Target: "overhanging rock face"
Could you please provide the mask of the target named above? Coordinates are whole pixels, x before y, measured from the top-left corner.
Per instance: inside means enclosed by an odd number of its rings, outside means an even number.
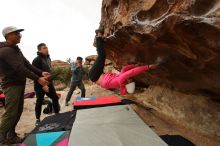
[[[220,97],[220,0],[103,0],[101,25],[103,25],[105,29],[106,43],[106,49],[108,54],[108,58],[112,60],[115,66],[120,68],[127,63],[136,62],[147,64],[154,63],[158,57],[164,58],[167,62],[156,70],[152,72],[153,76],[146,73],[137,79],[146,85],[148,84],[164,86],[183,92],[188,93],[212,96],[217,98]]]

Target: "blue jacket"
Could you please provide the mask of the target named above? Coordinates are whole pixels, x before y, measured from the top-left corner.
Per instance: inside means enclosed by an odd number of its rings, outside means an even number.
[[[83,78],[83,76],[85,73],[84,69],[81,67],[82,68],[76,67],[78,66],[74,63],[72,63],[71,68],[72,76],[71,81],[74,82],[81,82]]]

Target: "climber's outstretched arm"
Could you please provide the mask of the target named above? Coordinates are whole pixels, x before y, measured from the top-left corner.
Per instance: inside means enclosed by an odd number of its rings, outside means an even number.
[[[120,73],[123,73],[136,67],[138,66],[134,64],[130,64],[132,65],[127,65],[122,68]]]
[[[159,64],[150,64],[152,65],[139,66],[129,70],[125,72],[120,74],[120,78],[119,76],[120,82],[121,84],[127,81],[128,79],[133,77],[143,72],[145,72],[151,69],[156,69],[158,65]]]

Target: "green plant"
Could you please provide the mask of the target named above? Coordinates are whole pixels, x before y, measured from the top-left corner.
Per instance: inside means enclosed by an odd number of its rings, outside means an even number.
[[[70,64],[74,62],[73,61],[71,58],[67,58],[66,61],[69,65]]]
[[[56,67],[58,68],[54,68],[52,72],[52,74],[56,74],[57,75],[55,79],[54,78],[55,83],[60,84],[58,83],[63,83],[67,85],[70,83],[71,79],[71,74],[72,76],[70,68],[62,68]]]
[[[68,86],[69,85],[71,81],[72,73],[70,68],[64,68],[56,67],[58,68],[54,68],[52,71],[52,74],[57,75],[54,79],[56,85],[64,83],[62,84],[64,84]],[[89,80],[88,76],[89,68],[88,66],[83,66],[84,72],[85,70],[85,75],[83,76],[83,80],[84,82],[88,82]]]

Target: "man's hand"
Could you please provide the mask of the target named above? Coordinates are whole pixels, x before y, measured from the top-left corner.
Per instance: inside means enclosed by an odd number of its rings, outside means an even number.
[[[82,67],[82,62],[78,61],[76,61],[76,65],[78,68]]]
[[[148,68],[152,69],[156,69],[159,65],[160,64],[152,64],[148,66],[150,67]]]
[[[83,64],[79,63],[77,65],[78,68],[81,68],[83,66],[81,65]]]
[[[37,82],[43,86],[47,86],[48,85],[48,81],[44,78],[46,77],[41,77],[37,80],[39,81]]]
[[[47,80],[51,75],[51,74],[47,72],[42,72],[42,76],[46,78]]]
[[[44,86],[43,89],[47,94],[49,91],[49,87],[48,86]]]
[[[47,80],[49,80],[49,79],[51,76],[51,74],[47,72],[42,72],[42,76]]]

